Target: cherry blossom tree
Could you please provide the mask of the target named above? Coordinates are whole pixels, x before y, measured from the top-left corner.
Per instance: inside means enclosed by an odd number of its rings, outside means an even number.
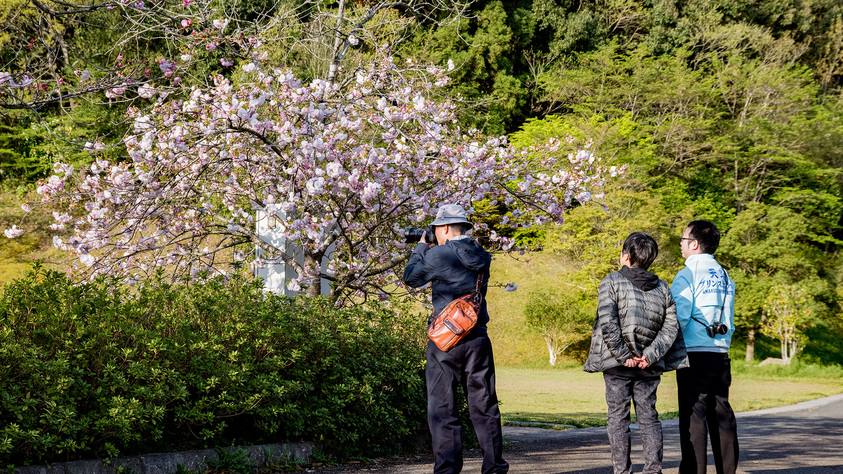
[[[80,71],[80,83],[90,80],[112,100],[129,96],[129,89],[141,100],[128,110],[133,126],[122,142],[130,159],[113,161],[102,155],[103,144],[95,141],[84,146],[97,158],[87,170],[56,163],[55,174],[38,185],[41,203],[61,203],[66,211],[53,213],[54,245],[76,256],[72,271],[80,281],[103,275],[119,276],[131,283],[165,270],[175,279],[193,279],[231,271],[232,265],[260,266],[279,261],[293,268],[297,276],[287,283],[288,288],[318,295],[320,278],[331,281],[333,299],[355,296],[386,296],[400,285],[398,273],[409,252],[403,236],[404,225],[424,226],[442,203],[458,203],[471,210],[471,203],[484,199],[500,200],[513,210],[513,227],[562,222],[564,210],[572,204],[588,202],[602,184],[604,170],[598,158],[564,140],[517,150],[502,137],[485,137],[476,130],[462,130],[455,122],[456,103],[441,94],[454,63],[442,68],[394,58],[392,52],[399,30],[411,22],[392,13],[398,6],[416,15],[442,6],[435,2],[378,2],[346,12],[344,0],[330,13],[315,9],[310,16],[322,14],[317,32],[289,48],[303,47],[326,65],[314,80],[303,81],[289,69],[279,67],[264,37],[244,35],[225,18],[201,17],[202,33],[188,32],[173,41],[181,55],[176,59],[159,58],[157,80],[131,80],[110,84]],[[180,68],[222,45],[234,53],[221,66],[240,65],[234,79],[217,74],[181,93]],[[151,22],[161,13],[189,31],[198,22],[163,8],[194,8],[200,1],[182,0],[181,5],[165,2],[123,4]],[[270,219],[287,241],[284,249],[268,243],[255,232],[258,212]],[[489,240],[497,247],[511,251],[513,242],[490,231]],[[6,76],[6,88],[20,86],[20,77]],[[23,231],[16,226],[4,231],[10,239]],[[288,249],[297,247],[303,256],[300,262]],[[14,99],[33,106],[34,97]],[[263,251],[259,259],[251,252],[256,246]]]
[[[242,66],[247,78],[238,87],[220,76],[212,89],[196,88],[186,100],[166,100],[161,93],[152,110],[133,109],[134,129],[125,141],[132,162],[110,162],[101,158],[83,173],[59,163],[57,173],[37,187],[45,202],[60,201],[68,204],[68,213],[55,213],[54,230],[73,225],[73,235],[66,241],[56,238],[55,244],[78,255],[77,273],[81,279],[106,274],[136,280],[164,267],[183,277],[226,271],[232,260],[247,260],[248,249],[256,245],[268,253],[267,259],[283,261],[299,274],[288,286],[318,292],[318,277],[332,281],[334,298],[355,293],[386,294],[397,281],[396,267],[408,257],[402,226],[425,224],[442,203],[458,203],[470,208],[472,202],[486,198],[499,199],[516,210],[520,226],[562,221],[563,211],[575,201],[588,202],[593,187],[602,185],[603,170],[597,157],[559,142],[517,151],[502,138],[485,138],[475,131],[463,131],[455,123],[455,103],[437,98],[436,90],[447,83],[446,69],[396,63],[388,55],[379,60],[362,63],[356,73],[343,82],[315,80],[306,85],[286,69],[265,70],[256,62]],[[257,209],[274,218],[288,241],[304,251],[303,264],[260,239],[254,229]],[[507,250],[512,243],[493,234],[492,240]],[[327,266],[321,265],[323,255],[332,258]],[[266,262],[252,260],[248,263],[259,266]]]

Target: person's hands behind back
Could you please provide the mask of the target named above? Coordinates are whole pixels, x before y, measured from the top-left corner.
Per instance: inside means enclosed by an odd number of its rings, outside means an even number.
[[[635,357],[627,359],[624,363],[624,366],[629,368],[636,367],[643,369],[647,368],[649,365],[645,357],[641,356],[642,357]]]

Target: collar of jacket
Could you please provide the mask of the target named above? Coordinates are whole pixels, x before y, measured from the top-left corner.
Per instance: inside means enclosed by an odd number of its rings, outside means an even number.
[[[619,273],[632,283],[639,289],[643,291],[649,291],[657,287],[659,279],[658,276],[651,272],[639,268],[635,268],[624,266],[620,269]]]
[[[704,254],[698,254],[690,255],[685,261],[686,266],[690,266],[693,264],[697,264],[706,262],[717,263],[712,254],[702,253]]]

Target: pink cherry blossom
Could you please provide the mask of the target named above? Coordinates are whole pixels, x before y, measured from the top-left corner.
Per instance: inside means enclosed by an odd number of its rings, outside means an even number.
[[[114,87],[109,89],[105,92],[105,96],[108,98],[113,99],[120,96],[124,94],[126,90],[126,86],[120,86],[118,87]]]
[[[167,77],[170,77],[177,67],[176,63],[165,58],[161,58],[158,62],[159,66],[159,69],[167,75]]]
[[[157,92],[155,88],[149,84],[143,84],[137,91],[139,96],[145,98],[151,98],[156,96]]]
[[[296,292],[301,290],[301,286],[299,284],[298,279],[291,279],[286,286],[288,290]]]
[[[230,263],[243,260],[254,269],[280,260],[291,266],[298,275],[287,284],[290,289],[313,291],[322,277],[331,280],[337,295],[381,294],[384,288],[393,288],[408,253],[402,229],[427,226],[442,203],[457,203],[471,210],[474,202],[489,198],[511,207],[511,220],[502,222],[514,228],[562,222],[564,210],[575,201],[598,195],[606,171],[595,154],[558,140],[518,150],[503,137],[487,137],[475,130],[464,130],[455,125],[457,103],[442,99],[437,87],[448,82],[446,68],[407,62],[399,66],[387,55],[349,71],[349,80],[330,82],[323,80],[301,81],[289,70],[264,68],[248,62],[238,86],[221,76],[213,77],[213,86],[195,89],[174,101],[160,97],[147,109],[130,109],[131,126],[124,142],[129,159],[113,161],[102,156],[79,178],[62,168],[36,188],[44,201],[72,205],[80,215],[72,219],[69,212],[54,213],[54,228],[72,227],[72,235],[62,245],[80,258],[79,278],[107,275],[130,278],[165,265],[176,275],[191,279],[203,272],[224,272]],[[515,243],[492,232],[489,238],[493,247],[511,251]],[[271,222],[281,241],[270,242],[256,230]],[[170,73],[176,65],[163,58],[158,66]],[[152,85],[138,87],[138,94],[152,94]],[[300,249],[299,260],[286,248]]]
[[[19,236],[23,233],[23,230],[19,229],[16,225],[14,225],[10,228],[3,231],[6,237],[10,239],[15,238]]]

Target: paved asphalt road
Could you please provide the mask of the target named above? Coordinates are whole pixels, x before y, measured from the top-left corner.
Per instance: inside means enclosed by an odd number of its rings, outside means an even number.
[[[790,406],[737,414],[740,446],[739,473],[764,474],[843,474],[843,394]],[[510,464],[510,473],[561,474],[565,473],[598,474],[612,474],[607,434],[605,428],[594,428],[559,431],[534,428],[504,427],[505,457]],[[319,473],[338,472],[371,472],[385,474],[428,474],[432,472],[432,454],[415,459],[365,465],[347,466],[310,471]],[[677,474],[680,457],[677,420],[664,421],[664,474]],[[644,465],[640,439],[633,429],[633,470],[640,473]],[[480,473],[479,451],[466,452],[463,472],[467,474]],[[709,473],[715,473],[709,454]]]

